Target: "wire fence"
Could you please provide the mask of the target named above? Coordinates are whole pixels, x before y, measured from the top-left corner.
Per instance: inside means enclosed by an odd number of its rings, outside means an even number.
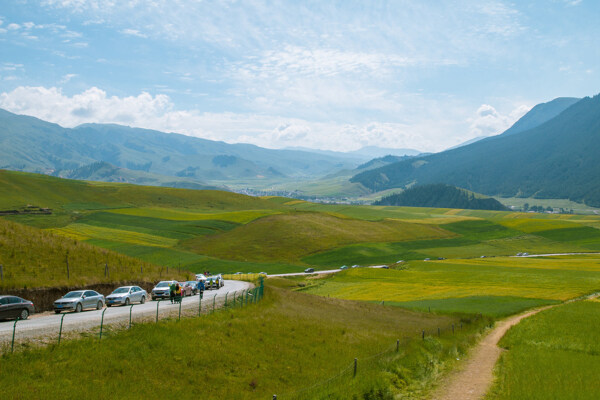
[[[149,323],[157,323],[162,320],[179,320],[183,318],[199,317],[226,309],[239,308],[258,303],[263,298],[264,290],[263,280],[259,278],[259,285],[249,289],[213,294],[207,291],[198,294],[198,301],[180,301],[173,303],[168,300],[156,300],[156,308],[148,308],[149,302],[145,303],[145,308],[136,304],[128,306],[105,308],[93,312],[92,322],[88,319],[82,320],[73,316],[84,316],[88,313],[65,313],[52,317],[52,321],[40,325],[37,319],[23,321],[17,318],[12,324],[12,329],[6,329],[0,330],[0,353],[13,352],[19,348],[28,348],[34,344],[41,345],[60,344],[61,340],[86,336],[96,336],[100,341],[104,337],[122,329],[130,329],[134,324]]]
[[[440,327],[432,329],[423,329],[418,333],[418,337],[405,337],[402,341],[398,338],[394,344],[374,354],[356,358],[333,375],[302,388],[279,394],[274,394],[272,400],[305,400],[324,399],[351,398],[350,393],[360,393],[365,387],[365,378],[374,377],[394,362],[402,358],[402,347],[411,341],[416,340],[429,341],[446,335],[453,336],[463,330],[466,326],[485,317],[480,314],[469,318],[465,318],[458,323],[450,325],[444,328]]]

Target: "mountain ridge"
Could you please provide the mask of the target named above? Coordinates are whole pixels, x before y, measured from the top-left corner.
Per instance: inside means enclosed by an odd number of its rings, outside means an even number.
[[[417,157],[355,175],[350,181],[359,183],[373,191],[404,187],[411,184],[445,183],[488,195],[496,195],[507,197],[567,198],[574,201],[584,202],[589,205],[600,205],[600,167],[598,146],[594,144],[600,137],[600,95],[579,100],[555,116],[528,130],[507,135],[503,134],[481,140],[476,143],[424,157]]]

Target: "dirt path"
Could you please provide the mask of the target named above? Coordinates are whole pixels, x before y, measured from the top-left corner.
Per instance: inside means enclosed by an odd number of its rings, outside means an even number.
[[[508,330],[511,327],[517,324],[523,319],[549,308],[554,307],[554,305],[544,307],[529,311],[523,314],[517,315],[501,321],[497,323],[495,328],[471,351],[465,363],[460,370],[450,374],[434,393],[431,398],[433,400],[477,400],[483,398],[491,385],[493,380],[493,369],[503,350],[498,347],[498,343]]]

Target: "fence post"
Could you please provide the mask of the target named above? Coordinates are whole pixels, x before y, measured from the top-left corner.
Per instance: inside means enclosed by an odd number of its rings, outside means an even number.
[[[214,314],[215,308],[215,300],[217,295],[216,293],[213,297],[213,307],[212,311]]]
[[[0,265],[0,280],[4,281],[3,280],[3,265]]]
[[[132,321],[132,309],[134,305],[132,304],[130,307],[129,325],[129,329],[131,329]]]
[[[179,303],[179,310],[178,321],[180,320],[181,316],[181,310],[183,299],[183,297],[182,297]]]
[[[396,348],[396,352],[399,352],[399,339],[397,339]]]
[[[67,249],[66,256],[66,265],[67,279],[69,279],[70,275],[69,267],[68,258],[69,253]]]
[[[62,332],[64,316],[65,318],[66,314],[62,314],[60,326],[58,340],[58,344],[60,344]]]
[[[233,296],[233,307],[237,306],[236,305],[236,291],[234,291]]]
[[[14,348],[15,334],[17,322],[20,320],[17,316],[17,318],[13,326],[12,342],[11,345],[11,354],[14,350]]]
[[[157,302],[156,317],[155,323],[156,322],[157,324],[158,320],[159,310],[159,306],[161,299],[158,299]]]
[[[103,338],[102,337],[103,328],[103,324],[104,314],[108,308],[105,308],[102,313],[101,323],[100,330],[99,339]]]
[[[452,332],[454,336],[454,324],[452,324]]]
[[[203,295],[203,291],[200,291],[199,296],[199,300],[198,315],[200,318],[201,314],[201,306]]]
[[[225,298],[224,307],[227,307],[227,297],[229,293],[230,292],[227,292]]]
[[[425,332],[423,329],[422,334],[422,338],[424,341],[425,337]]]
[[[438,337],[440,337],[440,328],[438,327],[437,331],[438,329]]]
[[[357,358],[355,358],[354,361],[354,368],[353,377],[356,377],[357,373]]]

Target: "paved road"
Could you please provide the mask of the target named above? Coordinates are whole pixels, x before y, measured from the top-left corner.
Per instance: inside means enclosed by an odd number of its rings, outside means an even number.
[[[79,313],[69,312],[62,314],[56,314],[49,312],[33,315],[27,320],[17,322],[16,335],[17,339],[43,337],[57,337],[61,319],[64,314],[63,332],[84,331],[95,328],[100,326],[103,310],[91,310]],[[229,301],[233,296],[233,292],[239,292],[236,294],[241,296],[241,292],[252,287],[250,283],[242,281],[226,280],[224,287],[217,290],[208,290],[204,292],[204,297],[202,301],[202,310],[212,309],[213,299],[217,308],[224,302],[226,294],[229,293]],[[143,320],[152,321],[156,318],[157,301],[148,301],[144,304],[137,304],[132,307],[132,318],[134,322]],[[104,325],[129,323],[130,307],[115,306],[106,309],[104,316]],[[159,319],[169,316],[177,316],[179,311],[179,304],[171,304],[168,300],[159,302]],[[0,344],[11,340],[12,336],[14,321],[0,322]],[[183,297],[182,306],[182,312],[187,311],[188,313],[197,312],[199,296]]]
[[[312,273],[308,273],[302,272],[295,273],[275,274],[270,274],[266,277],[276,277],[295,276],[321,274],[327,274],[334,273],[342,271],[341,269],[334,269],[330,270],[319,270]],[[377,266],[361,267],[362,268],[384,268],[388,265],[375,265]]]

